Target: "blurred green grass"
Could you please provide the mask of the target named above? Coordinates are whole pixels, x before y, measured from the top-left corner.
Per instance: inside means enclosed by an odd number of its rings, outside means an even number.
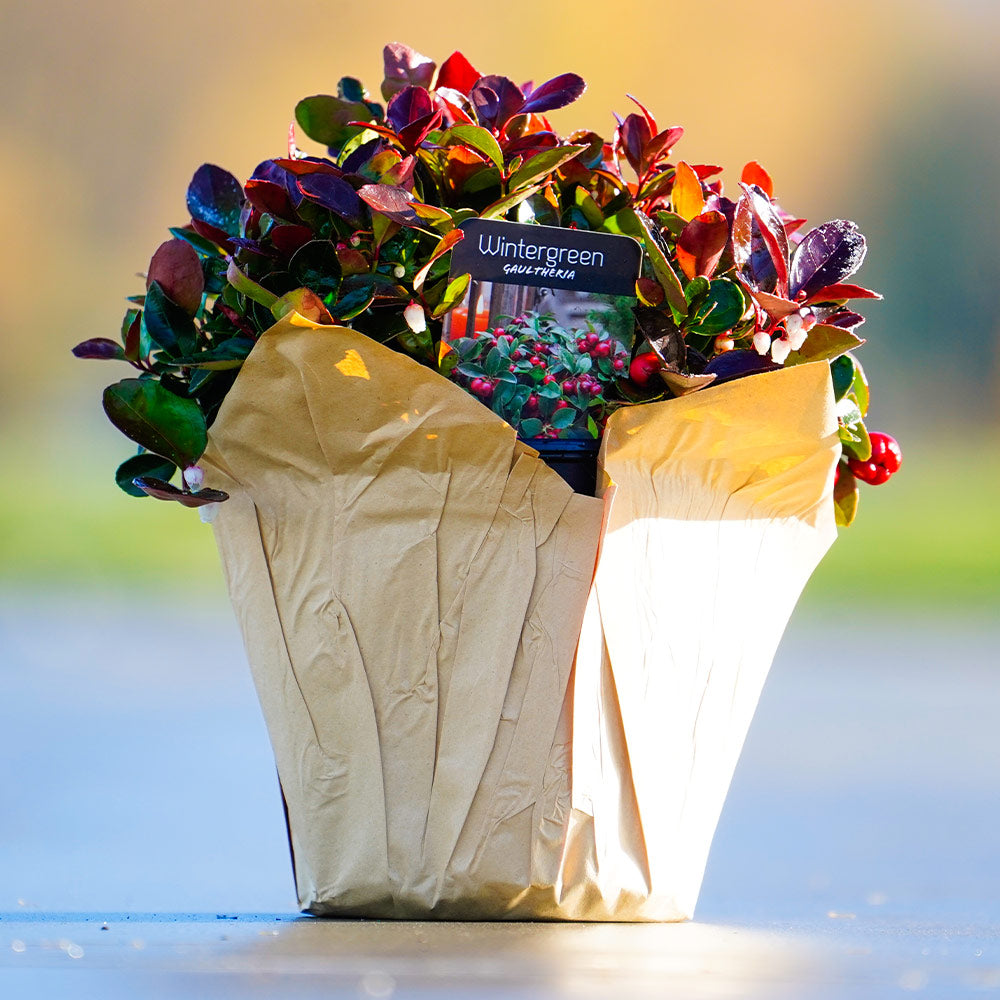
[[[1000,608],[1000,530],[993,512],[1000,493],[1000,434],[962,429],[943,441],[903,439],[904,465],[900,473],[884,486],[863,488],[859,516],[852,528],[840,530],[839,538],[807,586],[801,606],[804,612],[851,614],[905,611],[979,614]],[[0,494],[0,586],[160,593],[197,598],[222,593],[221,576],[211,529],[200,522],[197,512],[151,500],[138,500],[122,495],[113,482],[114,462],[128,454],[127,447],[114,451],[92,441],[60,444],[29,453],[25,438],[12,455],[8,436]]]

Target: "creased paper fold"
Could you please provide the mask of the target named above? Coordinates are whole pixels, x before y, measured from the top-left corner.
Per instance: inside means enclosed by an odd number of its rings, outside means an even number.
[[[827,365],[810,365],[746,379],[676,400],[619,411],[609,422],[601,457],[610,488],[603,501],[575,494],[496,416],[447,379],[347,328],[317,326],[293,314],[277,324],[254,347],[210,432],[205,481],[232,494],[214,523],[220,554],[272,741],[287,807],[300,904],[315,914],[476,919],[681,919],[691,915],[718,814],[775,646],[801,588],[833,537],[832,476],[839,448]]]

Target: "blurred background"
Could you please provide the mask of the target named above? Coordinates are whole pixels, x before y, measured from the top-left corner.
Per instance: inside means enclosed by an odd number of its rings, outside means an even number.
[[[997,318],[1000,139],[996,113],[1000,8],[986,0],[809,3],[719,0],[712,5],[644,0],[567,5],[511,0],[488,13],[451,0],[409,11],[301,0],[290,13],[258,0],[153,0],[146,4],[6,1],[0,51],[0,170],[6,238],[0,244],[0,580],[6,586],[150,588],[185,593],[220,587],[214,545],[194,513],[119,493],[113,470],[133,449],[102,416],[100,391],[129,372],[120,362],[76,361],[69,348],[89,336],[117,336],[127,295],[141,291],[140,273],[171,225],[184,224],[186,184],[201,162],[214,162],[245,179],[261,159],[282,152],[296,100],[331,91],[341,75],[355,75],[377,92],[383,42],[401,39],[439,62],[460,47],[478,68],[536,82],[572,69],[590,86],[580,102],[553,115],[561,131],[585,126],[610,134],[613,110],[628,113],[627,92],[637,95],[662,122],[687,128],[678,154],[691,161],[723,164],[731,190],[745,161],[756,158],[770,171],[783,206],[814,224],[842,216],[857,221],[870,243],[859,281],[884,293],[884,302],[863,303],[867,344],[859,354],[874,388],[870,428],[894,433],[904,447],[905,469],[888,486],[863,489],[859,521],[844,533],[806,592],[809,605],[878,603],[916,611],[975,612],[994,605],[1000,584],[1000,534],[990,513],[1000,484],[997,424],[1000,411],[1000,328]]]
[[[119,363],[75,360],[69,349],[90,336],[117,337],[127,295],[137,293],[151,253],[186,216],[184,191],[198,165],[213,162],[245,179],[261,159],[282,153],[297,99],[334,90],[339,77],[353,74],[378,91],[384,42],[402,40],[440,62],[458,48],[483,72],[539,81],[574,70],[590,84],[582,100],[552,116],[561,132],[584,126],[608,135],[632,92],[665,124],[686,127],[678,153],[690,161],[722,164],[731,191],[746,160],[757,159],[770,171],[783,207],[816,223],[853,218],[869,239],[869,254],[857,280],[884,293],[884,301],[864,303],[862,360],[874,390],[869,428],[891,432],[903,444],[904,468],[887,486],[863,488],[858,522],[842,534],[806,589],[781,677],[814,660],[769,712],[821,749],[800,755],[789,781],[813,795],[815,827],[836,842],[843,872],[865,853],[936,850],[946,834],[920,813],[962,773],[977,789],[963,828],[983,831],[980,806],[997,791],[985,763],[996,752],[995,717],[982,708],[972,740],[968,707],[988,705],[1000,593],[1000,536],[994,511],[1000,491],[1000,325],[998,317],[1000,7],[991,0],[761,1],[619,0],[615,3],[349,4],[303,0],[289,7],[259,0],[148,0],[143,3],[0,0],[0,185],[5,238],[0,241],[0,678],[4,701],[0,788],[11,789],[0,824],[0,911],[24,890],[43,906],[188,906],[199,892],[252,908],[284,905],[290,888],[274,775],[210,534],[194,511],[122,494],[113,471],[134,449],[102,415],[100,390],[131,371]],[[753,876],[763,847],[784,836],[760,818],[759,836],[746,841],[744,818],[765,797],[785,794],[772,776],[798,754],[786,730],[763,727],[756,737],[762,777],[736,791],[747,810],[721,828],[730,867],[709,869],[718,887],[739,862]],[[885,840],[887,816],[869,808],[916,760],[921,747],[927,771],[912,771],[910,810]],[[273,894],[231,891],[258,844],[266,810]],[[829,794],[813,780],[836,756],[843,768],[841,826],[828,823]],[[909,672],[919,666],[924,680],[910,689],[922,707],[882,732]],[[864,773],[891,740],[894,746],[859,813],[850,812]],[[122,903],[118,879],[148,880]]]

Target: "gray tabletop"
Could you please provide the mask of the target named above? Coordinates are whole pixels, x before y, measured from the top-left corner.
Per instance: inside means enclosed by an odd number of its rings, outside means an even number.
[[[273,761],[232,616],[221,594],[198,607],[174,598],[6,592],[0,595],[0,765],[5,806],[0,813],[0,996],[12,999],[43,997],[606,997],[961,997],[1000,993],[1000,867],[995,846],[1000,809],[1000,623],[869,618],[856,622],[849,641],[809,612],[795,617],[773,667],[716,836],[695,921],[681,925],[448,924],[311,920],[297,915]]]

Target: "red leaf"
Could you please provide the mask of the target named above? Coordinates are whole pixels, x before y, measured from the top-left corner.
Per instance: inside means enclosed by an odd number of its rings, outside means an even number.
[[[467,96],[481,75],[460,51],[455,51],[443,64],[439,70],[435,88],[451,88]]]
[[[162,500],[176,501],[189,508],[201,507],[211,503],[219,503],[228,499],[229,495],[225,492],[207,488],[191,493],[186,493],[159,478],[150,477],[138,477],[133,480],[134,485],[150,496]]]
[[[691,168],[701,181],[716,175],[722,172],[723,167],[711,164],[690,164]]]
[[[825,302],[859,298],[868,299],[882,299],[882,295],[876,292],[855,284],[844,283],[830,285],[815,292],[805,299],[805,303]]]
[[[421,229],[420,220],[410,203],[413,199],[413,195],[401,187],[379,184],[368,184],[359,189],[357,193],[361,199],[377,212],[402,225]]]
[[[642,170],[643,151],[652,138],[648,123],[644,117],[636,114],[629,114],[620,127],[621,146],[629,163],[638,175]]]
[[[741,187],[747,196],[750,209],[757,222],[775,268],[777,276],[777,291],[780,296],[788,293],[788,244],[783,225],[769,198],[761,189],[741,183]]]
[[[290,257],[293,253],[306,243],[313,239],[312,230],[307,227],[298,225],[276,225],[270,230],[268,235],[275,248],[285,255]]]
[[[190,244],[180,239],[173,239],[163,243],[155,252],[150,262],[146,284],[147,290],[154,280],[159,283],[167,297],[192,316],[199,310],[204,289],[204,276],[198,254]]]
[[[230,253],[234,252],[235,248],[227,234],[213,226],[196,219],[192,219],[191,226],[196,233],[221,247]]]
[[[656,120],[644,105],[636,98],[629,93],[627,96],[642,112],[649,126],[650,134],[654,135],[658,132]]]
[[[740,182],[749,185],[756,184],[769,198],[773,198],[773,182],[771,177],[757,161],[751,161],[745,164],[741,173]]]
[[[667,129],[653,136],[645,145],[642,153],[643,169],[648,169],[659,158],[668,156],[672,148],[680,139],[683,135],[684,129],[678,125]]]
[[[677,242],[677,259],[681,268],[690,280],[699,275],[709,277],[713,274],[728,240],[729,232],[728,222],[722,213],[711,211],[701,214],[690,221],[681,233]]]
[[[766,292],[751,288],[750,293],[772,320],[779,321],[796,312],[800,309],[802,304]]]
[[[295,219],[296,215],[286,188],[271,181],[260,179],[250,179],[245,183],[244,188],[247,198],[254,207],[261,211],[283,219]]]

